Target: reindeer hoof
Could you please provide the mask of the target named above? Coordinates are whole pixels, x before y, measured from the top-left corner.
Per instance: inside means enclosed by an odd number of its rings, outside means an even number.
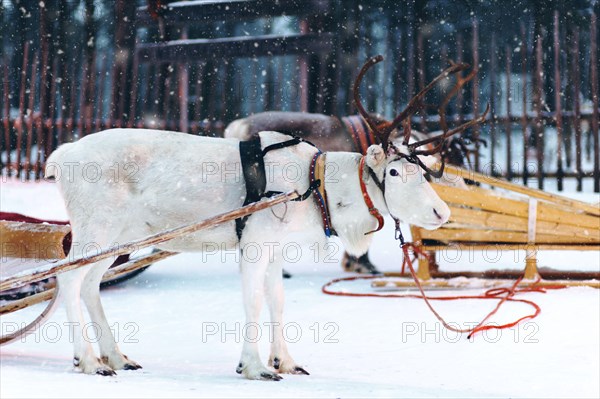
[[[128,362],[130,363],[126,363],[123,367],[123,370],[135,370],[142,369],[142,366],[134,362]]]
[[[242,373],[244,369],[243,363],[240,362],[237,367],[236,369],[236,373],[238,374],[242,374]]]
[[[274,369],[279,369],[280,365],[280,361],[279,358],[274,358],[272,362],[272,365]]]
[[[358,258],[347,253],[344,253],[344,256],[342,260],[342,265],[343,269],[347,272],[353,272],[362,274],[366,274],[377,275],[382,273],[369,261],[368,254],[366,254]]]
[[[95,372],[95,374],[105,376],[115,376],[117,375],[115,371],[107,367],[101,367],[103,368],[98,368]]]
[[[311,375],[306,370],[301,367],[295,367],[293,371],[292,370],[292,374],[307,375]]]
[[[274,373],[267,372],[263,372],[260,374],[260,378],[261,380],[270,381],[279,381],[283,379],[282,377]]]

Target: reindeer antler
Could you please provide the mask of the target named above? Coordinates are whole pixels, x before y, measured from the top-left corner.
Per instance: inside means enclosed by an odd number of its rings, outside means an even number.
[[[449,137],[485,121],[490,108],[488,103],[483,114],[449,131],[446,120],[445,109],[449,102],[465,84],[472,80],[478,71],[474,69],[464,78],[459,75],[456,83],[442,101],[438,109],[443,134],[410,144],[409,143],[411,132],[411,122],[410,117],[424,105],[424,97],[438,82],[451,75],[469,69],[469,65],[465,63],[455,63],[451,61],[449,67],[445,69],[417,94],[409,102],[403,111],[391,122],[378,124],[364,108],[360,101],[359,88],[365,73],[374,65],[382,61],[384,56],[379,55],[368,60],[362,67],[355,81],[353,89],[354,98],[358,111],[386,151],[390,145],[389,137],[392,131],[402,123],[404,132],[403,144],[407,146],[409,151],[408,155],[404,154],[403,157],[413,163],[417,164],[429,174],[437,178],[441,177],[444,169],[444,162],[442,158],[441,168],[437,171],[431,170],[419,159],[418,155],[432,155],[442,150],[444,141]],[[432,150],[417,150],[417,148],[436,141],[440,141]]]
[[[377,124],[364,108],[360,100],[359,91],[360,84],[365,73],[374,65],[382,61],[384,56],[379,55],[369,59],[362,67],[354,83],[353,91],[355,103],[360,114],[376,136],[380,141],[384,149],[387,150],[389,143],[389,137],[391,133],[395,128],[421,108],[425,95],[441,80],[451,75],[469,68],[469,64],[463,63],[457,64],[453,63],[443,71],[416,95],[410,101],[403,111],[390,123],[377,125]],[[404,144],[408,144],[410,129],[405,129]]]
[[[364,108],[360,100],[359,89],[360,85],[365,74],[372,66],[380,62],[384,59],[382,55],[377,55],[377,56],[370,58],[362,67],[357,77],[356,77],[353,89],[354,100],[357,108],[360,114],[373,132],[375,134],[381,139],[382,138],[378,136],[380,131],[376,122],[371,116]],[[389,134],[385,141],[389,138]],[[382,143],[384,142],[382,139]]]
[[[449,132],[446,120],[446,108],[449,102],[459,91],[463,86],[474,78],[479,70],[473,69],[465,78],[457,74],[457,81],[455,85],[443,99],[438,108],[438,112],[440,119],[440,124],[443,134],[417,142],[408,145],[411,150],[414,150],[419,147],[433,142],[438,141],[438,143],[433,149],[418,151],[414,151],[416,155],[431,155],[440,151],[443,146],[444,140],[453,135],[459,133],[476,124],[484,122],[489,110],[489,103],[483,115],[475,119],[465,123]],[[450,61],[451,65],[455,65],[454,62]]]

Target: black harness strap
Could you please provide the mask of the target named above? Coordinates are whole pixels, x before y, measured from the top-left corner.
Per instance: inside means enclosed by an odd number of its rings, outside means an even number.
[[[270,191],[266,192],[266,176],[264,160],[264,156],[270,151],[280,149],[298,144],[302,142],[311,143],[296,137],[290,140],[270,145],[262,149],[260,137],[256,136],[249,140],[240,142],[239,147],[241,162],[241,166],[246,187],[246,197],[244,201],[243,206],[256,202],[265,197],[269,197],[282,193],[277,191]],[[243,230],[250,215],[235,219],[236,231],[239,240],[241,238]],[[320,182],[315,184],[311,184],[307,191],[300,197],[292,201],[303,201],[307,199]]]
[[[258,201],[264,196],[266,187],[266,181],[265,168],[260,138],[256,137],[248,141],[240,141],[239,146],[241,165],[246,188],[246,197],[242,206],[248,205],[250,203]],[[235,220],[236,228],[236,233],[239,239],[240,239],[247,220],[249,217],[249,214]]]

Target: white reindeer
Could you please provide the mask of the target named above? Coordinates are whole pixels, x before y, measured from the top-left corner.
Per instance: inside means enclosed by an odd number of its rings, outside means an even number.
[[[197,137],[181,133],[131,129],[114,129],[87,136],[74,143],[61,145],[48,159],[46,177],[55,177],[65,202],[73,233],[72,256],[82,256],[87,243],[104,248],[116,242],[123,243],[187,223],[241,207],[245,196],[245,183],[240,174],[239,140]],[[244,302],[247,323],[258,322],[265,294],[275,330],[269,363],[280,373],[304,373],[289,354],[282,333],[283,289],[281,273],[283,255],[277,250],[292,240],[292,233],[300,232],[313,241],[325,240],[320,212],[313,200],[278,206],[274,211],[261,211],[250,216],[239,242],[232,222],[161,244],[159,248],[172,251],[202,251],[208,243],[224,248],[234,248],[238,243],[242,249],[249,243],[262,249],[261,254],[253,264],[241,257]],[[66,307],[69,321],[74,323],[74,365],[84,372],[110,375],[119,369],[136,369],[140,366],[121,353],[112,335],[100,301],[99,282],[112,261],[108,259],[58,276],[58,287]],[[391,150],[387,155],[380,145],[372,145],[366,156],[366,164],[385,185],[384,194],[370,177],[364,181],[376,208],[406,222],[432,229],[439,227],[448,220],[450,211],[424,178],[422,171],[403,157],[409,154],[407,147],[399,147],[400,155]],[[366,233],[375,229],[377,223],[364,202],[359,183],[359,153],[327,153],[325,169],[325,184],[332,226],[350,253],[358,257],[366,252],[372,237]],[[268,190],[305,192],[309,186],[308,170],[316,149],[308,144],[301,144],[270,152],[265,157]],[[278,379],[277,374],[265,367],[260,360],[257,344],[251,339],[244,343],[238,372],[251,379]],[[80,298],[85,302],[91,318],[101,329],[100,358],[96,357],[82,327],[85,323]],[[289,140],[289,136],[273,132],[262,132],[260,136],[263,147]],[[288,177],[290,165],[295,165],[302,175],[292,181]],[[274,241],[281,245],[272,250]]]
[[[180,133],[138,129],[113,129],[84,137],[76,142],[60,146],[47,160],[46,177],[54,177],[62,194],[71,223],[73,238],[70,257],[84,256],[88,248],[105,248],[114,243],[123,243],[237,208],[242,205],[248,188],[241,172],[240,140],[200,137]],[[429,229],[439,228],[450,216],[449,208],[437,195],[424,177],[423,164],[415,158],[419,151],[415,145],[402,144],[394,145],[388,141],[389,132],[382,132],[382,145],[371,145],[364,157],[356,153],[332,152],[317,156],[318,150],[305,142],[268,152],[264,155],[266,191],[307,191],[314,180],[310,172],[315,160],[322,159],[324,172],[323,180],[330,223],[349,253],[358,257],[366,252],[378,220],[373,214],[382,211],[399,220]],[[325,241],[323,212],[310,197],[304,201],[285,204],[252,214],[239,237],[233,221],[160,244],[159,249],[179,252],[218,248],[260,248],[257,258],[240,257],[246,323],[258,323],[265,296],[273,325],[273,341],[268,363],[274,370],[267,368],[261,361],[256,340],[251,336],[245,341],[237,371],[249,379],[280,380],[279,373],[308,374],[290,356],[283,335],[283,319],[282,248],[300,234],[313,242]],[[140,368],[138,364],[121,353],[115,341],[100,301],[99,282],[112,261],[107,259],[57,275],[57,286],[69,320],[74,327],[74,365],[86,374],[114,375],[114,370]],[[83,298],[91,319],[100,329],[99,345],[100,357],[96,356],[84,329]],[[288,141],[290,136],[268,131],[260,133],[260,148]],[[290,164],[298,174],[292,179],[289,175]]]

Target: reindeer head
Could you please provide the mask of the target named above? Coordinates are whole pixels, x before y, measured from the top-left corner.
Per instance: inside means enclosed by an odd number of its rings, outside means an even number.
[[[359,112],[380,143],[369,147],[366,160],[371,175],[382,191],[389,211],[392,216],[408,223],[430,229],[438,228],[449,219],[450,213],[448,206],[440,199],[428,182],[425,175],[430,175],[439,179],[443,173],[444,165],[443,158],[440,169],[434,170],[427,166],[423,158],[440,152],[445,141],[451,136],[461,132],[474,125],[483,122],[489,110],[489,105],[484,114],[451,130],[447,126],[444,110],[451,97],[456,94],[461,87],[475,76],[476,71],[472,71],[466,78],[459,78],[457,83],[439,107],[440,121],[443,133],[437,136],[409,144],[411,133],[410,119],[424,104],[424,97],[439,81],[451,75],[469,68],[468,64],[452,64],[433,80],[411,100],[404,110],[391,122],[378,123],[364,108],[360,102],[359,87],[363,77],[369,68],[383,60],[381,55],[368,60],[361,69],[354,84],[354,99]],[[403,130],[403,140],[392,142],[389,135],[401,125]],[[435,142],[434,148],[429,149],[419,149],[424,146]]]

